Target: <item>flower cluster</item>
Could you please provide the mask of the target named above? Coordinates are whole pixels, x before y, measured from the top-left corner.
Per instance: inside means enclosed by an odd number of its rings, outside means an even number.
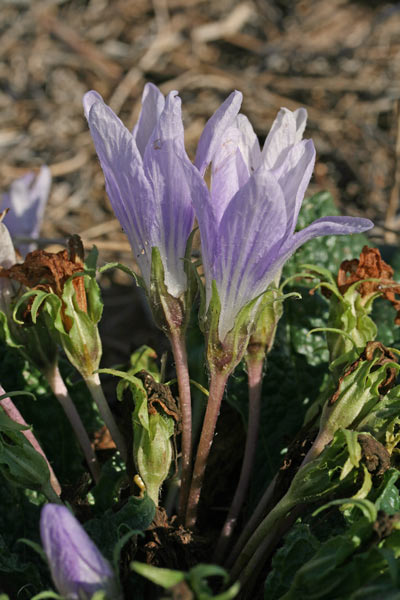
[[[298,214],[313,171],[315,152],[312,140],[301,140],[308,116],[303,108],[293,112],[283,109],[279,112],[261,151],[257,137],[248,119],[239,113],[242,97],[241,92],[233,92],[209,120],[200,139],[194,167],[184,149],[180,99],[175,91],[169,93],[166,100],[154,85],[147,83],[143,96],[142,110],[133,132],[129,132],[96,92],[89,92],[84,99],[85,112],[105,176],[108,194],[115,212],[128,236],[147,287],[151,287],[151,248],[158,247],[162,259],[168,292],[177,298],[184,293],[187,285],[184,266],[185,251],[195,215],[200,229],[207,309],[211,302],[213,281],[220,300],[218,332],[221,342],[234,327],[237,316],[243,308],[265,291],[285,262],[297,248],[313,237],[332,234],[346,234],[365,231],[373,226],[368,219],[344,217],[330,217],[319,219],[303,230],[295,233]],[[203,176],[211,162],[211,189],[205,185]]]

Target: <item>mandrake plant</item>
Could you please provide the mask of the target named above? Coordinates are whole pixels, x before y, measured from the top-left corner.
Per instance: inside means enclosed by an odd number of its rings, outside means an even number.
[[[36,401],[2,395],[0,418],[0,467],[3,484],[0,572],[6,597],[119,599],[124,598],[322,598],[359,598],[398,597],[399,503],[397,462],[400,418],[396,325],[399,288],[392,269],[361,234],[374,226],[368,219],[338,216],[326,192],[303,202],[316,159],[312,140],[303,140],[307,111],[281,109],[261,149],[249,120],[240,113],[241,92],[233,92],[208,121],[200,138],[194,165],[185,153],[180,97],[173,91],[165,98],[154,84],[146,84],[138,122],[131,133],[95,91],[83,98],[84,110],[103,172],[110,203],[130,242],[140,274],[121,264],[99,265],[95,247],[86,258],[78,235],[72,236],[67,249],[54,253],[22,246],[17,254],[11,239],[23,233],[30,244],[38,233],[41,212],[31,208],[45,203],[50,185],[31,176],[13,187],[8,196],[9,210],[1,222],[0,318],[3,343],[0,373],[5,388],[48,398]],[[100,366],[102,345],[98,329],[103,307],[97,276],[109,268],[123,268],[143,288],[155,322],[170,340],[176,379],[165,382],[165,368],[153,349],[145,346],[134,351],[128,364]],[[115,378],[118,406],[111,409],[99,380],[102,373]],[[92,441],[102,424],[109,448],[106,455]],[[200,254],[191,250],[195,234],[200,239]],[[26,218],[12,219],[18,204]],[[44,557],[49,569],[33,553],[34,548]],[[49,572],[57,592],[49,591]]]

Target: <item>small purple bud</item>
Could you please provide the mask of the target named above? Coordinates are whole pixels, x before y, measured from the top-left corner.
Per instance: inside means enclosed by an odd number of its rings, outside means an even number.
[[[104,591],[108,600],[118,600],[120,596],[116,582],[115,576],[108,561],[104,558],[94,543],[74,516],[66,507],[54,504],[46,504],[42,510],[40,522],[40,530],[42,542],[48,561],[53,580],[59,593],[69,600],[75,600],[90,599],[96,591]]]
[[[4,222],[13,238],[38,238],[47,201],[49,196],[51,184],[51,174],[50,169],[46,166],[42,166],[36,177],[32,171],[12,182],[7,193],[3,194],[0,202],[1,210],[8,208],[10,209],[8,213],[4,218]],[[16,241],[16,245],[23,256],[35,249],[35,244],[30,244]]]

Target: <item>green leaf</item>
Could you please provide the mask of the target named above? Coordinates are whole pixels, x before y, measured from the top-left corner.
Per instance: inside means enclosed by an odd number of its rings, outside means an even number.
[[[384,512],[389,515],[393,515],[400,512],[400,496],[398,487],[395,485],[400,476],[400,472],[394,468],[390,468],[385,473],[382,481],[379,487],[374,493],[376,509]]]
[[[91,519],[84,524],[85,529],[105,556],[112,562],[116,551],[116,546],[119,549],[120,542],[128,532],[133,535],[131,532],[140,533],[146,530],[154,519],[155,513],[155,504],[147,494],[142,498],[138,498],[134,496],[130,496],[128,500],[120,510],[116,512],[110,509],[106,510],[101,516]]]
[[[131,569],[142,576],[165,589],[168,589],[176,585],[185,580],[185,573],[181,571],[176,571],[169,569],[156,567],[135,561],[130,564]]]
[[[85,261],[85,272],[89,274],[92,278],[96,278],[97,263],[98,259],[98,255],[99,255],[97,247],[93,245],[90,251],[87,253]]]
[[[285,538],[283,546],[277,551],[272,560],[271,570],[265,582],[265,589],[264,596],[265,600],[279,600],[283,594],[287,592],[299,568],[313,556],[320,545],[318,539],[312,534],[308,525],[304,524],[296,524],[290,531]]]
[[[155,350],[145,345],[143,345],[130,355],[130,367],[128,371],[129,374],[132,375],[142,370],[144,370],[151,374],[154,379],[159,382],[160,380],[160,374],[157,362],[157,355]]]

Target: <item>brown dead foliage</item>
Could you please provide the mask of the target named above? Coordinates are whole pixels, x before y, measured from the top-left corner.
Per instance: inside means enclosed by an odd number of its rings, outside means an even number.
[[[0,267],[0,277],[7,278],[18,282],[28,289],[44,291],[54,293],[61,299],[66,281],[75,274],[82,272],[84,267],[83,258],[83,247],[79,236],[75,235],[69,239],[69,249],[55,253],[39,250],[28,253],[23,263],[18,263],[8,268]],[[76,299],[78,306],[83,312],[87,312],[87,301],[83,276],[78,276],[73,279]],[[63,318],[66,329],[68,332],[72,325],[71,319],[64,313]],[[29,312],[31,307],[29,302],[25,317]]]
[[[394,270],[382,258],[379,249],[366,246],[364,246],[359,259],[347,260],[343,261],[339,269],[337,280],[339,291],[343,294],[355,283],[367,279],[376,279],[379,281],[364,281],[357,286],[357,290],[363,298],[367,299],[378,292],[391,303],[396,311],[395,323],[400,326],[400,298],[396,298],[396,294],[400,294],[400,285],[393,280]]]
[[[374,476],[380,477],[390,468],[390,455],[384,446],[373,437],[367,434],[359,434],[357,438],[362,450],[362,462],[364,462],[368,471]]]

